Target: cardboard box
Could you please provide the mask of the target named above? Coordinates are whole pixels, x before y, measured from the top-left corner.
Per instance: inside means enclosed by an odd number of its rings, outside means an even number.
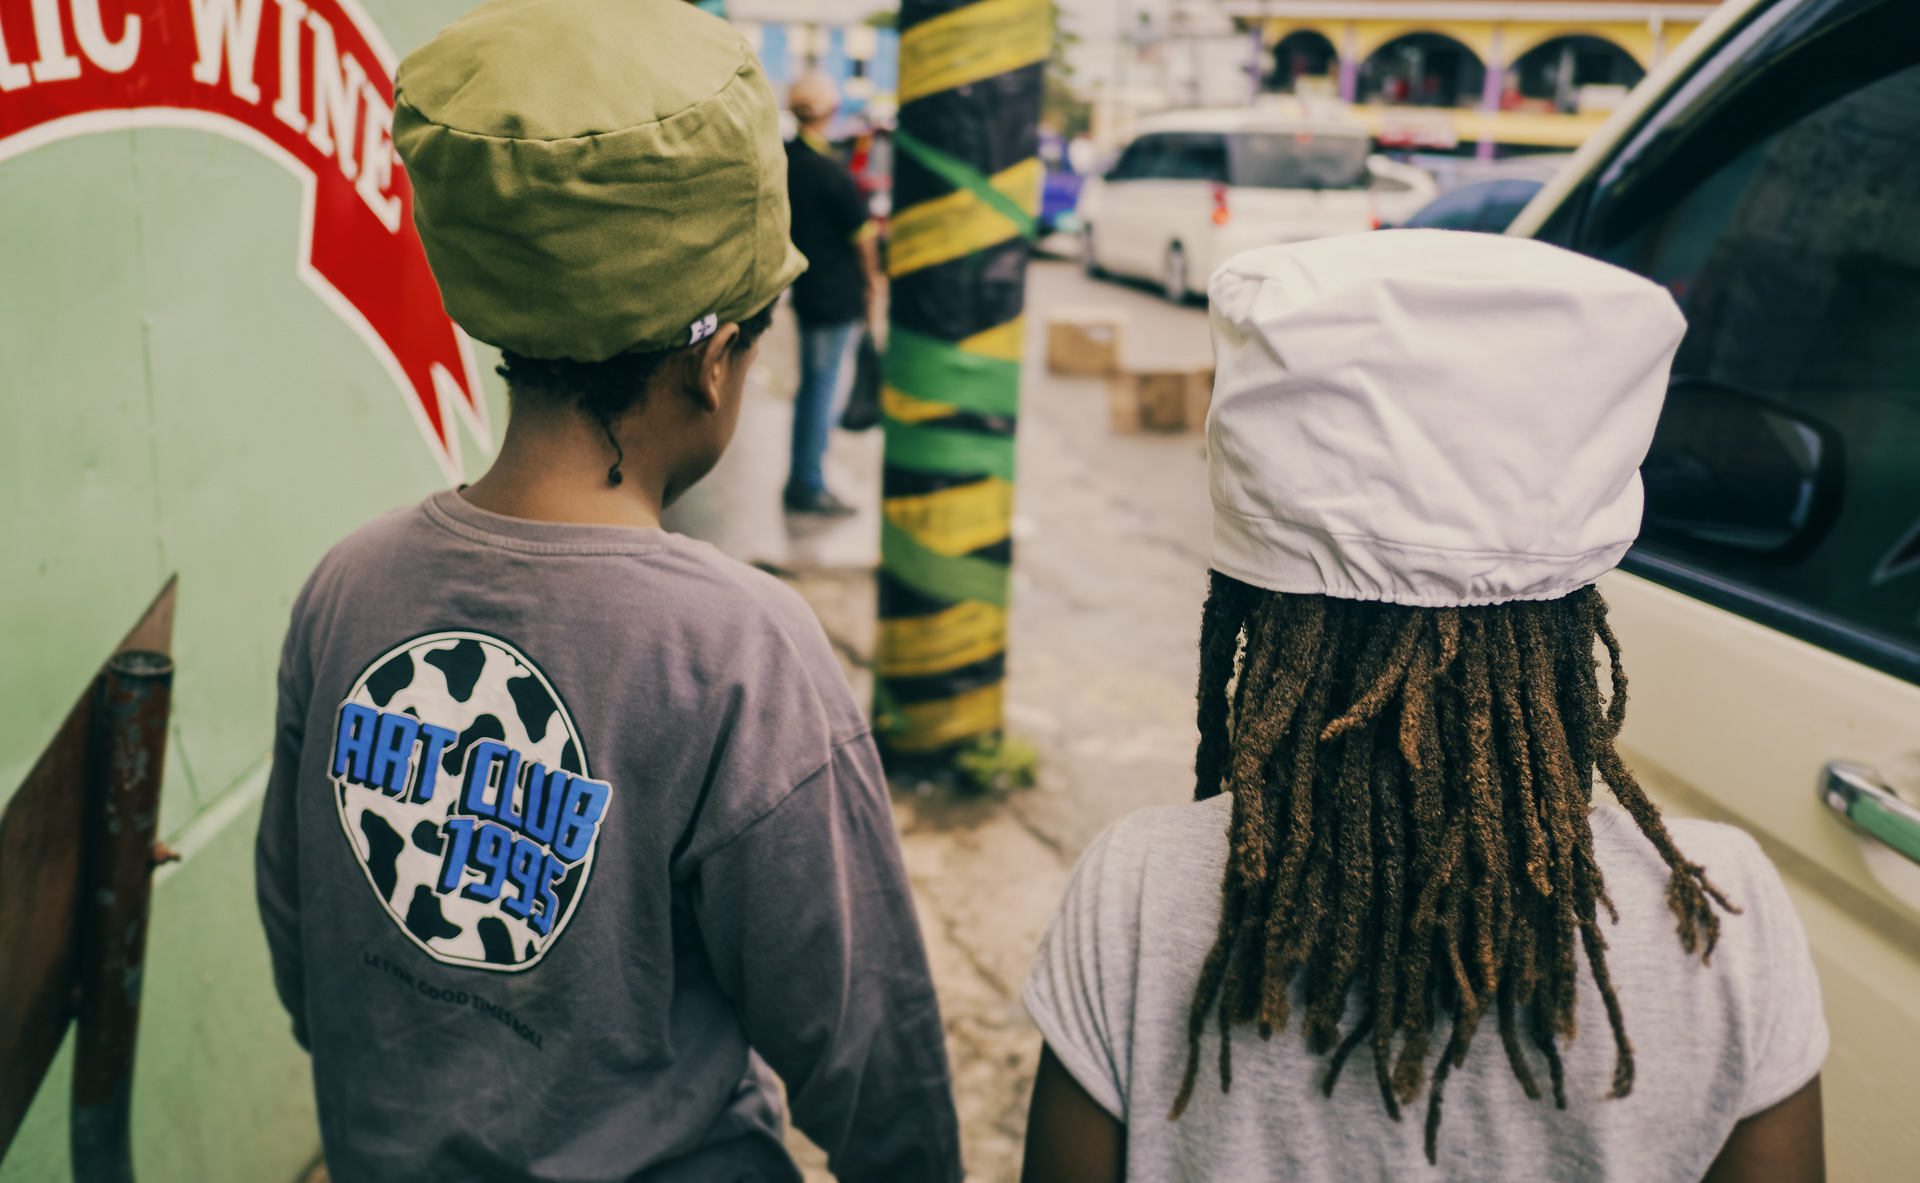
[[[1127,314],[1117,308],[1103,307],[1057,309],[1049,315],[1047,341],[1047,358],[1049,369],[1056,374],[1101,376],[1117,373]]]
[[[1213,370],[1209,364],[1174,368],[1123,372],[1111,376],[1109,383],[1110,426],[1115,433],[1133,433],[1142,431],[1171,432],[1203,429],[1210,404]]]

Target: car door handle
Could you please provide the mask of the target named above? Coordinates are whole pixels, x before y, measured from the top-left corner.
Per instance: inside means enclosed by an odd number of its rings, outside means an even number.
[[[1920,809],[1902,800],[1883,784],[1877,772],[1865,766],[1835,760],[1826,765],[1822,778],[1821,795],[1826,804],[1854,827],[1875,838],[1916,863],[1920,863]]]

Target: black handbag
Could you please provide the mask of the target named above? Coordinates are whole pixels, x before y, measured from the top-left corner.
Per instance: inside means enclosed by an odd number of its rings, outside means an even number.
[[[847,431],[865,431],[879,424],[881,417],[881,360],[870,329],[863,329],[858,348],[852,385],[845,408],[840,419],[840,426]]]

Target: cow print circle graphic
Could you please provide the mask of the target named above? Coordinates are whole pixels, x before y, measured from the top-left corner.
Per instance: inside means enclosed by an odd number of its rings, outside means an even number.
[[[501,971],[522,971],[538,963],[562,933],[585,890],[597,848],[599,824],[610,804],[606,785],[591,781],[585,752],[567,708],[536,666],[507,641],[474,632],[441,632],[410,640],[371,663],[355,682],[336,716],[330,764],[340,822],[376,896],[399,928],[426,953],[442,963]],[[470,793],[476,759],[485,766],[479,791]]]

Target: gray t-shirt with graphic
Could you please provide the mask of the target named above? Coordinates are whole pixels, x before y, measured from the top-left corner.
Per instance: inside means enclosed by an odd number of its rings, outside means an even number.
[[[334,1177],[343,1180],[795,1181],[800,1177],[781,1146],[780,1074],[798,1125],[828,1152],[840,1179],[957,1181],[961,1175],[943,1032],[873,741],[817,622],[796,594],[771,577],[666,531],[526,521],[493,515],[446,491],[363,527],[324,558],[295,603],[280,666],[277,741],[257,846],[258,892],[279,991],[312,1058],[323,1140]]]
[[[1793,1095],[1817,1073],[1829,1046],[1819,988],[1802,928],[1778,874],[1749,835],[1727,826],[1682,818],[1667,821],[1680,851],[1702,865],[1743,912],[1726,918],[1710,966],[1682,951],[1664,895],[1668,870],[1628,816],[1608,805],[1591,814],[1595,854],[1621,919],[1604,927],[1610,970],[1637,1062],[1635,1085],[1627,1098],[1608,1099],[1615,1053],[1599,992],[1583,973],[1577,1002],[1578,1038],[1563,1051],[1568,1109],[1525,1097],[1490,1026],[1485,1026],[1447,1082],[1435,1167],[1426,1163],[1423,1101],[1397,1124],[1387,1115],[1369,1063],[1348,1064],[1330,1099],[1322,1093],[1328,1059],[1311,1053],[1296,1025],[1265,1042],[1249,1027],[1235,1027],[1231,1092],[1219,1090],[1217,1024],[1208,1023],[1193,1101],[1178,1122],[1167,1118],[1188,1057],[1187,1024],[1200,967],[1216,935],[1231,801],[1223,795],[1201,803],[1143,810],[1110,827],[1084,854],[1022,994],[1028,1010],[1062,1063],[1097,1103],[1126,1124],[1129,1179],[1282,1180],[1294,1183],[1400,1180],[1698,1182],[1738,1121]],[[1534,1052],[1536,1076],[1546,1080],[1546,1064]]]

